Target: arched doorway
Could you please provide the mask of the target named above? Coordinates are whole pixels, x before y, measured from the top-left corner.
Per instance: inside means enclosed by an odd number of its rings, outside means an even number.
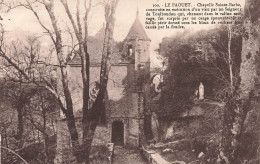
[[[118,121],[114,121],[112,124],[112,143],[114,143],[116,145],[124,145],[124,125],[122,121],[116,120]]]

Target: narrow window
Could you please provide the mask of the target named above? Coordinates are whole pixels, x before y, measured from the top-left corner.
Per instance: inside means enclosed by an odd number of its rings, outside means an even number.
[[[128,56],[132,56],[133,54],[132,45],[128,45]]]

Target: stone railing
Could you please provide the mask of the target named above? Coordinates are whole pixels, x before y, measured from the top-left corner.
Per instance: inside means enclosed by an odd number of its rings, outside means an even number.
[[[155,154],[151,154],[151,159],[152,159],[151,163],[154,164],[171,164],[171,163],[167,161],[162,157],[160,157],[162,156],[156,153]]]
[[[143,155],[149,163],[154,164],[171,164],[171,163],[167,161],[162,157],[161,156],[161,155],[157,153],[153,150],[147,150],[143,147],[142,146],[142,151]]]

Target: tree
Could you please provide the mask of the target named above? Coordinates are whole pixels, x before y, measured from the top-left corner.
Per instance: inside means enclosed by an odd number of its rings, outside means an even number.
[[[46,89],[41,88],[33,83],[27,80],[25,80],[21,73],[16,69],[12,67],[8,61],[1,59],[1,65],[0,69],[3,77],[1,77],[1,96],[5,101],[4,105],[10,104],[10,108],[7,114],[14,115],[11,117],[18,118],[12,122],[13,126],[17,126],[16,134],[14,134],[14,128],[10,127],[10,128],[4,124],[5,147],[10,148],[16,151],[21,155],[27,160],[33,160],[24,157],[31,153],[30,157],[33,157],[37,158],[36,151],[41,152],[36,147],[34,151],[25,150],[29,147],[35,146],[36,137],[38,143],[43,143],[43,140],[39,140],[41,133],[45,139],[45,145],[49,144],[48,143],[48,138],[50,133],[54,134],[54,129],[49,131],[49,133],[46,132],[46,128],[51,129],[46,124],[47,121],[50,122],[51,117],[45,118],[51,112],[46,110],[42,107],[43,117],[42,123],[33,119],[40,115],[35,113],[39,107],[39,103],[42,106],[42,99],[35,99],[35,97],[39,97],[39,94],[43,95],[44,93],[46,96]],[[21,40],[12,41],[9,46],[5,46],[6,51],[9,55],[9,60],[16,62],[23,71],[27,73],[30,78],[40,83],[43,77],[48,75],[48,71],[52,71],[48,68],[44,68],[40,65],[35,64],[40,61],[40,53],[41,49],[40,44],[38,38],[32,35],[33,36],[27,36],[23,43]],[[54,113],[55,111],[51,104],[53,104],[53,100],[51,98],[47,100],[45,95],[45,106]],[[5,156],[4,162],[15,162],[9,154]],[[28,145],[28,139],[33,142]],[[43,128],[39,128],[39,125],[43,124]],[[5,110],[1,108],[1,113]],[[15,109],[15,113],[11,112]],[[32,151],[34,154],[34,156],[32,155]],[[52,76],[47,76],[50,78]],[[46,160],[49,158],[45,158]]]
[[[259,17],[260,13],[258,8],[260,1],[258,0],[246,0],[244,11],[243,29],[244,27],[243,36],[242,49],[241,58],[242,58],[239,77],[240,76],[241,81],[235,86],[234,96],[229,98],[227,102],[226,108],[224,112],[223,132],[222,137],[221,147],[220,151],[219,158],[226,163],[239,163],[238,152],[241,143],[241,139],[244,131],[245,123],[246,118],[249,111],[255,107],[257,107],[259,96],[257,92],[258,88],[259,78],[259,37],[256,31],[260,30],[259,29]]]
[[[195,90],[194,81],[203,80],[207,88],[206,92],[207,98],[209,98],[224,102],[226,104],[223,113],[222,128],[221,132],[222,139],[219,152],[219,161],[230,163],[238,163],[238,153],[241,143],[241,138],[243,137],[244,123],[248,113],[252,107],[252,105],[255,101],[255,88],[257,84],[258,75],[256,71],[258,67],[257,63],[258,59],[257,51],[259,47],[257,47],[259,43],[253,29],[258,27],[250,25],[246,28],[241,28],[242,25],[234,25],[227,27],[223,27],[205,31],[200,31],[200,35],[190,34],[182,35],[182,38],[176,36],[176,38],[165,39],[165,45],[169,47],[165,53],[169,58],[170,62],[168,71],[170,72],[166,78],[167,94],[170,94],[170,98],[177,98],[177,102],[180,102],[184,104],[190,103],[192,105],[190,98],[195,98],[192,97]],[[258,24],[256,20],[254,25]],[[181,109],[177,106],[175,109]],[[187,88],[185,84],[189,84]],[[170,89],[174,92],[169,92]],[[168,78],[172,80],[167,81]],[[185,100],[183,102],[178,100]]]
[[[62,95],[64,95],[64,101],[57,89],[51,82],[45,79],[40,83],[32,79],[26,72],[21,69],[17,63],[9,58],[1,44],[0,56],[7,60],[12,66],[20,72],[26,80],[31,81],[40,86],[44,87],[50,91],[56,98],[60,108],[65,115],[72,143],[73,152],[78,162],[82,162],[89,163],[89,155],[92,141],[99,117],[102,112],[103,101],[106,89],[110,67],[110,56],[112,52],[112,41],[114,29],[115,15],[115,10],[119,0],[102,1],[105,9],[105,16],[106,24],[101,65],[100,80],[100,85],[99,92],[93,105],[89,110],[89,69],[90,63],[89,58],[87,40],[88,42],[88,16],[91,9],[92,0],[87,3],[87,1],[76,0],[76,12],[75,17],[72,13],[67,0],[60,0],[66,12],[66,14],[70,22],[77,41],[77,50],[72,52],[79,54],[81,61],[81,70],[83,89],[82,128],[83,134],[82,145],[80,145],[78,133],[75,120],[73,104],[71,94],[69,87],[68,78],[66,67],[66,63],[67,55],[64,51],[63,35],[54,11],[54,0],[44,0],[26,1],[28,0],[22,2],[18,1],[16,6],[22,6],[32,11],[39,23],[49,36],[51,39],[55,48],[57,58],[59,67],[59,72],[61,76],[62,88]],[[51,22],[51,27],[47,27],[42,21],[34,6],[38,5],[44,7],[47,12]],[[84,9],[84,18],[82,22],[81,18],[81,3],[83,3]]]
[[[2,94],[12,105],[16,109],[17,115],[17,133],[14,138],[18,141],[18,148],[21,148],[23,145],[24,121],[24,112],[26,105],[28,105],[32,96],[36,93],[36,89],[28,87],[30,84],[24,82],[24,79],[21,73],[14,69],[10,68],[10,64],[5,61],[1,61],[1,69],[3,76],[5,77],[1,79],[5,81],[2,87]],[[11,58],[17,62],[22,69],[26,72],[31,73],[32,66],[39,54],[39,46],[36,39],[32,37],[28,37],[24,45],[20,41],[12,42],[11,41],[11,45],[7,47],[9,53]]]
[[[27,155],[27,161],[35,160],[40,161],[43,163],[49,163],[53,160],[55,152],[55,143],[54,141],[57,136],[56,131],[57,133],[55,126],[57,118],[58,115],[59,117],[59,112],[57,109],[57,105],[55,101],[53,101],[53,96],[47,91],[43,88],[37,88],[37,92],[35,93],[31,99],[29,104],[27,105],[24,114],[25,112],[25,120],[28,122],[26,123],[32,126],[32,131],[35,131],[36,136],[33,136],[33,142],[29,144],[25,147],[24,148],[19,150],[19,152],[23,152],[23,154]],[[33,153],[35,152],[28,152],[28,150],[27,149],[31,146],[33,151],[38,152],[38,156]],[[30,156],[26,154],[32,153],[32,155]],[[39,147],[36,147],[37,143]]]
[[[237,82],[237,69],[240,65],[240,57],[241,49],[239,48],[241,44],[241,35],[237,34],[233,34],[232,38],[228,37],[229,28],[221,26],[210,30],[203,30],[193,33],[186,31],[170,38],[165,38],[161,44],[161,55],[168,57],[169,65],[165,74],[165,86],[162,92],[164,101],[161,103],[175,102],[173,103],[175,111],[181,112],[191,106],[195,97],[195,92],[201,81],[206,87],[205,94],[207,95],[206,99],[212,99],[225,102],[225,96],[231,94],[232,84]]]

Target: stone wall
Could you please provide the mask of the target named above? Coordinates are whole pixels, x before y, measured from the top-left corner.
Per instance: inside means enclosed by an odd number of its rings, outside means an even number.
[[[154,164],[171,164],[171,163],[167,161],[159,154],[152,150],[147,150],[143,147],[142,146],[142,151],[143,155],[149,163]]]
[[[97,126],[97,128],[96,128],[92,144],[93,146],[106,145],[106,144],[111,142],[111,125],[107,126]]]
[[[109,100],[116,101],[123,99],[124,95],[124,89],[125,91],[124,82],[127,77],[127,66],[122,64],[123,65],[112,65],[111,70],[109,74],[109,78],[107,86],[108,98]],[[69,81],[69,85],[72,92],[72,95],[75,111],[77,111],[81,110],[82,106],[82,82],[81,71],[81,67],[74,66],[70,66],[68,70]],[[94,82],[99,81],[100,75],[100,65],[94,65],[90,67],[90,88],[94,86]],[[122,111],[121,108],[120,111]]]
[[[135,69],[134,71],[135,64],[125,63],[127,64],[122,64],[112,65],[110,73],[107,87],[106,110],[106,123],[97,127],[93,141],[93,145],[103,145],[107,143],[111,142],[112,130],[112,125],[113,121],[120,120],[124,123],[124,144],[134,145],[138,145],[140,129],[139,125],[140,121],[143,125],[143,120],[139,121],[141,119],[140,114],[143,113],[144,105],[140,105],[144,102],[143,99],[143,93],[136,93],[133,87],[135,84]],[[82,85],[81,72],[81,68],[75,65],[68,68],[69,84],[71,90],[74,107],[75,114],[78,121],[77,126],[80,137],[81,135],[81,128],[80,124],[82,113],[81,114],[82,104]],[[94,82],[99,80],[100,69],[100,65],[92,65],[90,68],[90,88],[94,86]],[[66,121],[62,121],[60,127],[62,132],[59,136],[62,138],[60,142],[63,145],[69,145],[69,135],[67,130]]]
[[[200,135],[202,136],[208,134],[206,133],[211,133],[218,132],[220,127],[221,119],[221,113],[223,109],[223,105],[224,104],[208,100],[204,101],[194,105],[190,110],[185,111],[178,116],[171,116],[169,113],[169,116],[165,115],[162,116],[158,114],[153,113],[152,122],[153,133],[154,133],[157,139],[161,139],[163,141],[171,140],[176,140],[181,138],[185,138]]]
[[[113,120],[111,117],[118,117],[116,118],[125,117],[128,113],[127,108],[131,98],[132,97],[126,96],[125,85],[126,80],[127,82],[127,65],[121,64],[123,65],[112,65],[107,86],[107,94],[108,92],[106,103],[106,125],[101,125],[97,127],[93,141],[93,145],[104,145],[107,143],[111,142],[111,132],[112,128],[111,127]],[[81,67],[71,66],[68,70],[68,74],[70,78],[70,87],[72,92],[72,96],[73,100],[75,113],[79,120],[81,119],[82,97],[82,86],[81,71]],[[94,82],[99,81],[100,69],[100,65],[94,65],[90,67],[90,88],[94,86]],[[79,126],[79,132],[81,131]]]

